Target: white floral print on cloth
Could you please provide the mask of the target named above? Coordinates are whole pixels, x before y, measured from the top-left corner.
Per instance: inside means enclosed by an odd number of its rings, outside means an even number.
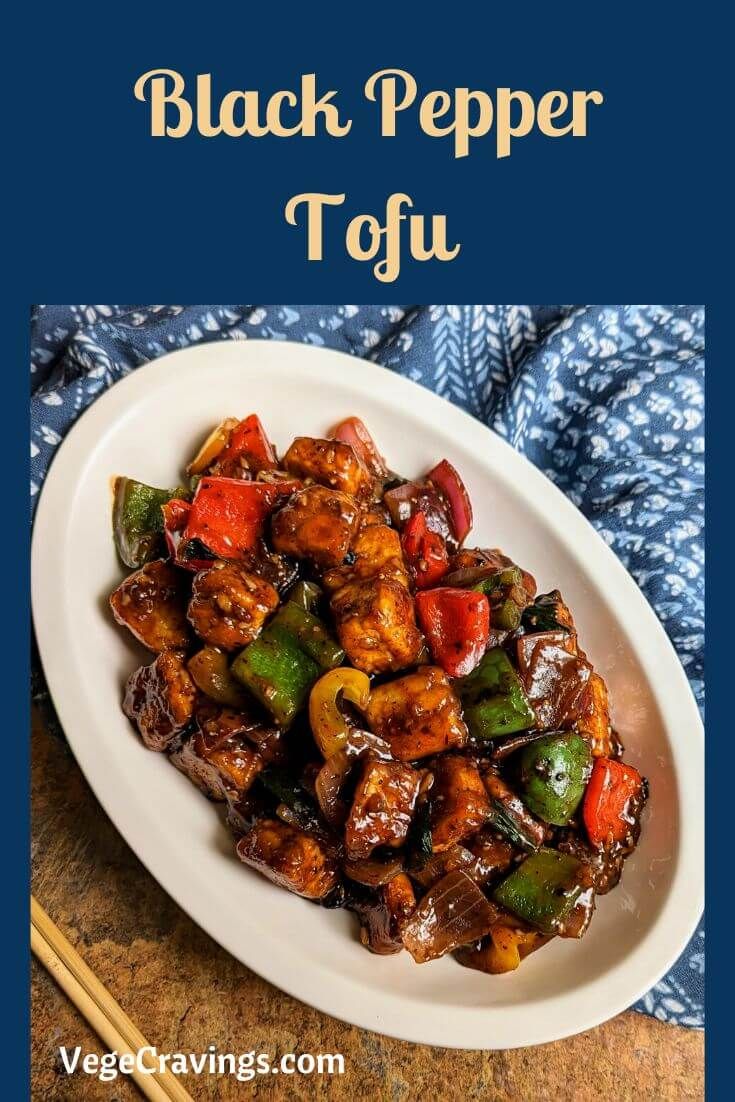
[[[428,306],[88,305],[34,307],[31,322],[31,496],[33,505],[55,450],[73,421],[100,393],[136,367],[171,350],[207,341],[258,338],[298,341],[335,348],[376,361],[436,391],[494,429],[554,481],[594,525],[634,577],[659,616],[680,657],[701,709],[704,703],[704,308],[699,306],[445,305]],[[659,1019],[697,1028],[704,1025],[704,928],[702,924],[676,966],[634,1008]]]

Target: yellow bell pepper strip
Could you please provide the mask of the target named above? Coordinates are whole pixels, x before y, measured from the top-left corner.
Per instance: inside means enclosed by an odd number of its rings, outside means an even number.
[[[496,889],[493,896],[495,902],[546,934],[552,935],[556,933],[562,921],[572,908],[582,891],[583,864],[573,856],[544,847],[528,857]]]
[[[522,960],[532,952],[546,943],[550,939],[538,931],[526,928],[515,916],[502,915],[491,928],[488,936],[478,943],[460,947],[455,953],[456,959],[463,965],[491,974],[503,974],[518,968]]]
[[[309,716],[313,737],[326,760],[348,743],[351,726],[340,708],[340,702],[347,701],[363,712],[367,709],[370,693],[370,680],[364,672],[350,668],[340,668],[331,670],[322,676],[312,688],[309,699]]]
[[[186,491],[181,488],[171,489],[158,489],[126,477],[120,476],[114,479],[112,520],[114,541],[118,555],[124,564],[131,568],[137,568],[165,553],[164,524],[161,508],[171,499],[186,495]]]
[[[490,739],[530,728],[536,723],[535,713],[527,699],[520,680],[507,655],[501,647],[495,647],[487,652],[472,673],[457,682],[456,686],[463,704],[465,720],[474,738]]]

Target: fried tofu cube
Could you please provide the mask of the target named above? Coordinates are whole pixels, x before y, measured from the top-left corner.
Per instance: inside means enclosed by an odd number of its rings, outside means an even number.
[[[460,748],[466,744],[468,733],[462,714],[460,703],[444,671],[435,666],[424,666],[409,674],[373,689],[367,711],[367,717],[371,730],[389,742],[393,756],[402,761],[411,761],[452,748]]]
[[[432,771],[434,775],[434,785],[432,789],[432,848],[434,852],[442,852],[475,833],[485,824],[491,808],[485,786],[475,763],[466,758],[451,754],[440,757]]]
[[[137,726],[143,741],[148,748],[157,751],[165,750],[191,720],[197,696],[197,689],[187,670],[183,654],[173,651],[165,651],[157,657],[152,664],[138,668],[127,681],[123,702],[123,711]]]
[[[366,497],[372,492],[372,479],[367,469],[360,460],[351,445],[339,441],[297,436],[282,459],[284,469],[300,478],[310,478],[323,485],[349,494],[356,497]]]
[[[111,594],[109,601],[114,616],[117,622],[127,627],[138,641],[153,652],[186,647],[190,641],[190,631],[186,616],[186,603],[188,596],[188,577],[165,560],[154,560],[126,578]]]
[[[369,674],[398,671],[414,664],[417,660],[423,645],[423,638],[416,624],[413,600],[406,587],[394,580],[376,578],[344,585],[332,598],[331,607],[336,623],[339,640],[353,665]]]
[[[257,637],[267,618],[278,607],[279,597],[275,588],[268,582],[237,564],[218,561],[211,567],[198,573],[193,582],[191,600],[188,607],[188,619],[197,634],[207,642],[224,650],[233,650],[245,647]]]
[[[394,529],[381,522],[363,526],[353,542],[351,550],[355,560],[348,565],[340,566],[326,572],[323,578],[324,588],[333,593],[352,581],[361,581],[371,578],[390,578],[407,588],[409,587],[409,578],[404,559],[399,533]]]
[[[357,503],[347,494],[320,486],[310,486],[293,495],[286,506],[274,514],[272,521],[272,542],[277,551],[299,558],[304,558],[324,569],[334,568],[343,565],[359,528],[360,512]]]
[[[356,788],[352,805],[345,827],[345,842],[349,859],[356,860],[367,858],[377,846],[398,847],[405,841],[411,821],[421,778],[420,774],[409,766],[396,762],[369,761],[365,763]]]
[[[236,802],[244,796],[265,764],[264,759],[249,742],[259,725],[249,716],[227,708],[207,705],[197,710],[198,728],[188,740],[171,755],[172,763],[186,775],[207,795],[214,800],[228,800]]]
[[[589,741],[593,756],[615,757],[615,748],[610,721],[608,693],[606,683],[598,673],[593,671],[586,686],[581,703],[581,713],[573,728],[583,737]]]
[[[261,819],[237,843],[237,853],[242,861],[262,874],[274,883],[305,898],[314,899],[324,898],[336,886],[339,876],[336,860],[321,841],[310,835],[277,819]]]

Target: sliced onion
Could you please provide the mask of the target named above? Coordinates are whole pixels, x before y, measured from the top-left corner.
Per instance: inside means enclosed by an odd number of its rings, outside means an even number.
[[[465,872],[474,880],[479,880],[477,857],[461,844],[456,844],[449,849],[440,853],[433,853],[420,870],[411,870],[412,877],[425,889],[429,888],[449,872],[458,869]]]
[[[415,510],[415,505],[418,497],[423,490],[423,486],[416,482],[405,482],[386,492],[383,496],[383,500],[389,511],[394,525],[400,528],[408,520]]]
[[[346,802],[341,798],[341,790],[354,764],[354,758],[344,748],[337,751],[329,757],[321,768],[315,780],[315,793],[324,819],[332,828],[339,829],[345,823],[349,810]]]
[[[376,478],[385,478],[388,473],[388,469],[369,431],[362,420],[357,417],[350,417],[339,423],[330,433],[328,437],[351,445],[357,456]]]
[[[458,869],[450,872],[434,885],[422,899],[417,908],[402,930],[403,943],[417,963],[424,963],[438,958],[462,945],[478,940],[487,934],[500,913],[498,908],[488,900],[474,881],[465,873]]]
[[[460,544],[464,541],[471,529],[473,520],[472,508],[468,493],[457,471],[445,458],[431,470],[427,477],[445,496],[448,502],[455,535]]]
[[[343,864],[343,870],[349,878],[365,886],[375,888],[385,885],[397,875],[402,869],[402,859],[398,856],[385,858],[370,857],[360,860],[345,860]]]
[[[442,580],[443,585],[459,588],[466,588],[478,584],[488,578],[496,575],[498,571],[494,564],[489,563],[475,566],[458,568],[446,574]]]

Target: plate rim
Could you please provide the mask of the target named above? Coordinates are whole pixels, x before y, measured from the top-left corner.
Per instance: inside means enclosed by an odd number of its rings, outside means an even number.
[[[256,370],[258,353],[265,347],[272,351],[274,341],[250,339],[240,342],[207,343],[174,350],[131,371],[92,402],[71,427],[52,459],[35,509],[31,550],[31,593],[34,628],[48,688],[74,757],[103,809],[143,865],[189,917],[240,962],[293,997],[350,1024],[410,1042],[448,1048],[480,1050],[506,1049],[548,1043],[592,1028],[628,1008],[671,968],[696,928],[704,905],[703,828],[691,815],[680,833],[676,864],[668,894],[643,941],[648,942],[666,918],[671,922],[674,899],[679,899],[675,936],[671,933],[669,951],[659,955],[655,971],[606,1002],[604,1010],[575,1015],[568,1002],[580,988],[548,999],[549,1003],[567,1002],[568,1017],[548,1015],[547,1025],[526,1031],[526,1035],[504,1037],[502,1044],[489,1043],[478,1029],[492,1011],[486,1008],[453,1007],[457,1024],[448,1039],[446,1021],[428,1023],[420,1018],[427,1006],[398,992],[390,992],[390,1015],[369,1010],[359,999],[360,985],[348,977],[332,978],[325,996],[317,983],[307,992],[298,972],[298,983],[267,957],[230,944],[196,900],[188,899],[154,849],[149,853],[137,837],[133,824],[117,809],[114,790],[89,764],[84,739],[75,732],[73,692],[61,677],[48,635],[53,633],[54,588],[49,584],[51,543],[43,534],[51,532],[57,500],[64,501],[66,471],[98,424],[104,430],[115,407],[127,408],[139,392],[142,398],[155,383],[155,375],[167,376],[174,360],[181,371],[184,359],[253,357]],[[457,422],[465,443],[492,439],[494,448],[506,449],[523,470],[528,486],[518,496],[534,499],[541,489],[562,513],[559,523],[596,542],[596,551],[616,588],[622,586],[653,634],[670,667],[675,693],[694,731],[689,742],[698,750],[695,773],[703,778],[704,731],[692,691],[671,641],[643,593],[604,540],[570,500],[534,465],[493,430],[434,392],[369,360],[340,351],[290,341],[276,343],[279,349],[289,348],[289,371],[337,370],[348,365],[357,382],[380,379],[413,405],[441,409],[445,420]],[[654,693],[672,749],[673,772],[681,794],[682,762],[658,695]],[[687,898],[682,897],[682,854],[688,858]],[[523,1012],[523,1005],[493,1012],[508,1016]],[[598,987],[605,979],[601,977],[586,986]],[[611,971],[619,971],[630,959],[626,958]],[[649,684],[648,664],[642,662]]]

